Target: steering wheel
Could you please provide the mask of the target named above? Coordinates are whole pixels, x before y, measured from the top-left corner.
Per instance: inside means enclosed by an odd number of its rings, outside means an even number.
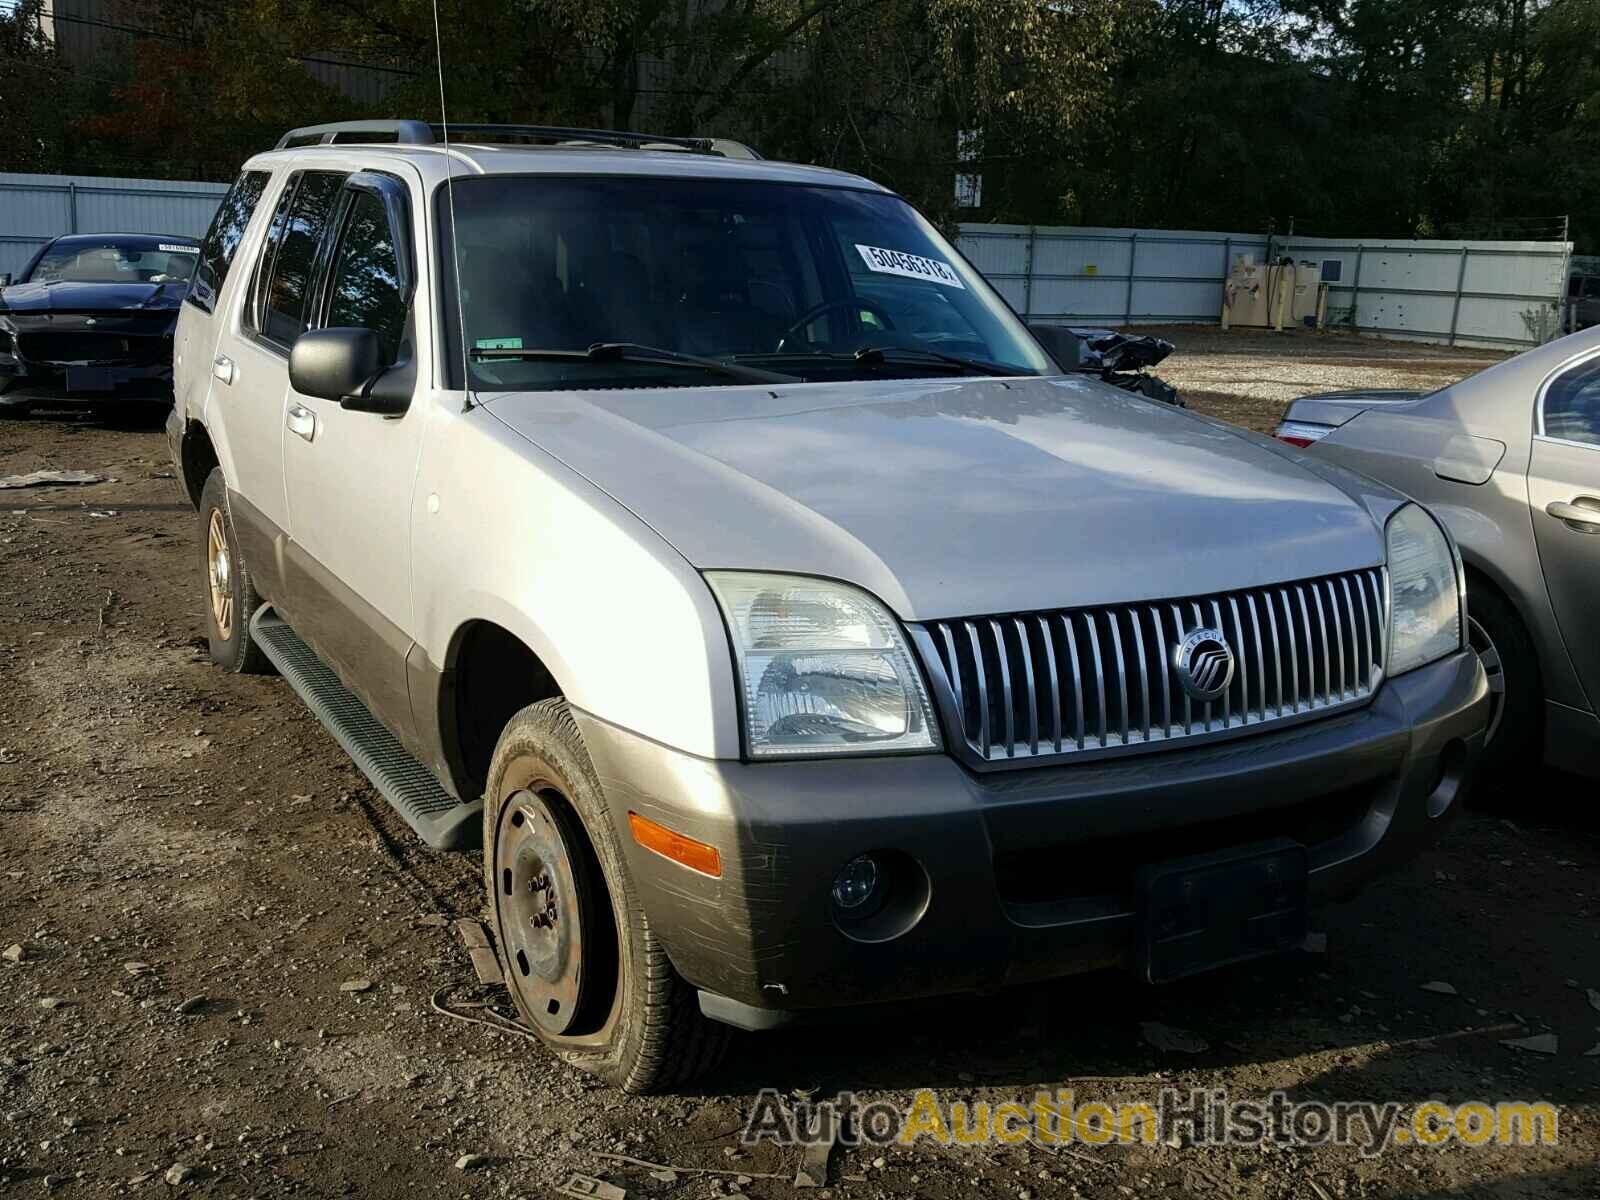
[[[775,351],[783,351],[789,338],[816,322],[819,318],[833,311],[868,311],[880,320],[886,330],[893,331],[896,327],[892,319],[882,305],[871,299],[858,297],[849,299],[840,299],[824,301],[810,308],[783,331],[778,340]]]

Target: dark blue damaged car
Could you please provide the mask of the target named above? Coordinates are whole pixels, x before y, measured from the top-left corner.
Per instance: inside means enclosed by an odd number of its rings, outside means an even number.
[[[195,240],[180,236],[104,233],[62,236],[45,245],[15,281],[0,275],[0,409],[25,410],[44,400],[99,401],[171,398],[174,327],[199,252]]]

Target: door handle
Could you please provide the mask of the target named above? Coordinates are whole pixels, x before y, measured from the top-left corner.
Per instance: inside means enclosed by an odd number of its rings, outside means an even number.
[[[1572,502],[1553,501],[1546,506],[1547,514],[1566,523],[1568,527],[1578,532],[1589,534],[1600,534],[1600,498],[1585,496],[1579,496]]]
[[[315,413],[296,402],[287,409],[286,423],[289,430],[308,442],[312,441],[315,435],[316,425]]]
[[[217,354],[214,360],[213,367],[213,374],[216,379],[227,385],[232,385],[236,376],[234,361],[225,354]]]

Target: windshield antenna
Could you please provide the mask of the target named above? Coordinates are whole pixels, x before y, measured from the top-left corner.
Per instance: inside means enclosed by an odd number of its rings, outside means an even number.
[[[462,293],[453,187],[453,156],[451,150],[444,84],[442,38],[437,0],[432,0],[432,10],[436,47],[436,63],[439,87],[441,122],[446,163],[446,181],[447,203],[450,217],[451,253],[460,345],[464,395],[463,412],[472,411],[473,404]]]

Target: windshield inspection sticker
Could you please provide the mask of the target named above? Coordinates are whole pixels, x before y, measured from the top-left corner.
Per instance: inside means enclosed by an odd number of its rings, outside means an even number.
[[[871,271],[930,281],[964,290],[964,284],[954,270],[944,262],[895,250],[857,244],[856,248]]]
[[[478,338],[474,342],[474,348],[480,350],[517,350],[524,349],[521,336],[509,337]]]
[[[199,255],[199,248],[194,246],[160,243],[157,248],[163,252]]]

